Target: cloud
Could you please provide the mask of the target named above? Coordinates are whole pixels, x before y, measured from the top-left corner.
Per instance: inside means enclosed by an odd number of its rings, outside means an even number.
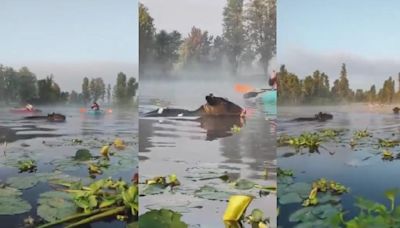
[[[288,70],[296,74],[302,78],[310,74],[317,69],[328,74],[332,85],[333,81],[339,77],[342,63],[346,64],[350,86],[351,88],[355,89],[359,88],[364,89],[369,89],[371,85],[375,84],[377,88],[381,88],[384,80],[391,76],[397,81],[400,70],[400,58],[377,58],[363,56],[344,51],[338,51],[327,53],[322,53],[298,47],[291,47],[280,52],[278,49],[278,60],[279,64],[285,64]]]
[[[92,78],[101,77],[106,84],[114,85],[116,81],[117,75],[120,72],[124,72],[129,77],[134,77],[138,80],[138,69],[137,64],[128,62],[97,61],[87,62],[70,62],[66,63],[52,62],[41,62],[31,62],[24,64],[14,63],[2,63],[3,65],[12,67],[17,70],[23,66],[27,66],[31,72],[35,73],[38,79],[42,79],[51,74],[54,74],[54,79],[60,86],[62,90],[67,91],[75,90],[79,92],[81,91],[81,85],[84,77]]]

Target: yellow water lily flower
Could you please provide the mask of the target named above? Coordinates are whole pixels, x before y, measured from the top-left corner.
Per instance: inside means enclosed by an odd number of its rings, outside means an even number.
[[[115,139],[113,145],[114,143],[115,148],[120,150],[125,149],[125,147],[124,143],[121,139],[117,138]]]
[[[108,158],[110,147],[111,146],[107,145],[102,147],[100,152],[102,156],[107,157]]]
[[[229,200],[228,206],[227,207],[223,216],[223,220],[226,221],[238,221],[242,216],[244,212],[249,205],[253,198],[252,196],[242,195],[232,195]]]

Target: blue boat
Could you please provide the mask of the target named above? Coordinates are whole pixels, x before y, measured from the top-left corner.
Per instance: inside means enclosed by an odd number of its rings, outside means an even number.
[[[102,115],[106,113],[102,110],[88,110],[87,113],[93,115]]]
[[[271,90],[263,93],[261,98],[264,105],[264,110],[267,114],[269,116],[273,116],[277,115],[277,91],[275,90]]]

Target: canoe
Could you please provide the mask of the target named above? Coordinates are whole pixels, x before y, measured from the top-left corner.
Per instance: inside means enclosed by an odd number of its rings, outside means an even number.
[[[102,115],[106,113],[102,110],[87,110],[87,114],[96,115]]]
[[[25,108],[14,108],[16,109],[11,109],[10,112],[17,113],[41,113],[42,111],[38,109],[28,110]]]
[[[264,104],[275,104],[276,106],[277,100],[277,91],[275,90],[270,90],[272,91],[267,91],[263,93],[262,98]]]
[[[262,99],[264,108],[264,112],[268,115],[266,116],[276,116],[277,114],[277,92],[276,90],[274,91],[267,91],[264,93],[263,94]]]

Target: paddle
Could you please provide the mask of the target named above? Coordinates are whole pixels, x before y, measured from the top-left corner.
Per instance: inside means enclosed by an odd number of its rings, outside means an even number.
[[[255,89],[248,85],[242,84],[236,84],[235,86],[235,90],[240,93],[243,93],[243,97],[246,99],[254,97],[256,97],[258,94],[263,93],[267,91],[274,91],[274,89],[269,89],[265,88],[260,90],[261,91],[255,91]]]

